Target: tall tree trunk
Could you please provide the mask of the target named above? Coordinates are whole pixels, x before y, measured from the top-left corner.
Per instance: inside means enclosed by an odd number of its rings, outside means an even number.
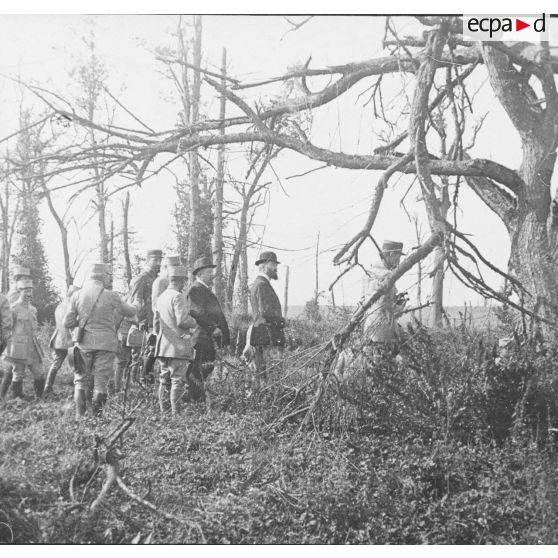
[[[225,144],[220,144],[218,151],[217,170],[215,200],[214,231],[214,246],[213,251],[216,268],[215,273],[215,293],[222,306],[225,302],[225,290],[223,268],[223,197],[224,177],[225,155]],[[223,123],[220,129],[220,134],[225,136],[225,130],[224,121],[226,114],[226,99],[225,95],[221,95],[220,104],[220,118]],[[226,49],[222,50],[222,74],[221,85],[226,88]]]
[[[239,305],[240,313],[244,315],[248,314],[248,301],[249,297],[248,280],[248,267],[247,244],[247,226],[245,223],[242,233],[240,237],[241,241],[240,250],[240,263],[239,286]]]
[[[241,256],[243,249],[247,244],[247,232],[248,212],[251,198],[245,197],[241,210],[238,235],[233,252],[228,279],[226,296],[228,309],[232,312],[234,299],[234,288],[239,265],[241,261]]]
[[[286,319],[287,316],[288,310],[288,302],[289,280],[289,276],[290,270],[289,266],[286,266],[285,281],[284,296],[283,311],[283,315]]]
[[[190,271],[193,267],[195,259],[199,257],[200,221],[201,213],[200,190],[199,186],[200,168],[197,150],[193,150],[189,152],[189,173],[191,193],[191,225],[190,242],[188,255],[189,259],[188,263]],[[201,16],[194,16],[194,40],[193,63],[194,67],[192,90],[191,107],[192,115],[191,117],[192,123],[197,123],[199,119],[201,84],[201,73],[198,69],[201,67],[202,21]]]
[[[68,243],[68,231],[66,226],[53,204],[50,193],[43,179],[42,184],[42,188],[45,195],[50,212],[57,224],[60,232],[64,260],[65,278],[67,287],[73,284],[74,279],[71,271],[69,250]]]
[[[132,267],[130,258],[129,243],[129,216],[130,198],[130,194],[131,193],[127,192],[125,200],[123,202],[123,249],[124,253],[125,265],[126,280],[128,285],[130,285],[132,278]]]

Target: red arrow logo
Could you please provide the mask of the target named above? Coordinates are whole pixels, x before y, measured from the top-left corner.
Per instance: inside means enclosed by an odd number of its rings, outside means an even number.
[[[519,31],[524,29],[531,26],[531,25],[521,20],[516,18],[516,31]]]

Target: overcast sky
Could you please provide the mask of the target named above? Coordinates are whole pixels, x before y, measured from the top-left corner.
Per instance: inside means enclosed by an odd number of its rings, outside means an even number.
[[[43,83],[63,93],[71,79],[67,76],[83,51],[79,37],[86,32],[88,20],[95,23],[98,48],[110,72],[109,86],[113,92],[122,91],[119,98],[155,130],[172,129],[178,110],[169,85],[158,72],[161,68],[149,50],[172,42],[169,32],[176,24],[175,16],[0,16],[0,74]],[[265,179],[272,181],[270,202],[260,210],[256,220],[266,245],[278,247],[279,260],[290,267],[290,303],[302,304],[311,297],[314,289],[314,255],[316,236],[320,231],[320,289],[325,290],[340,270],[332,265],[333,250],[352,236],[362,226],[378,172],[326,169],[291,179],[287,178],[322,165],[297,154],[282,152]],[[214,70],[219,67],[222,47],[227,47],[229,75],[248,81],[278,75],[311,57],[313,67],[358,61],[382,55],[383,17],[317,17],[296,32],[287,33],[289,25],[282,17],[206,16],[203,21],[203,64]],[[354,90],[315,112],[312,123],[312,141],[322,147],[345,152],[369,153],[378,143],[377,134],[382,126],[373,120],[372,103],[364,106],[370,94],[363,94],[374,81],[365,79]],[[174,245],[172,208],[174,204],[174,177],[163,172],[132,192],[131,226],[137,233],[137,249],[141,250],[158,245],[171,249]],[[478,112],[472,117],[488,116],[472,155],[490,158],[516,169],[520,160],[519,141],[515,132],[492,93],[483,68],[478,69],[473,81]],[[505,269],[510,248],[504,227],[465,186],[461,187],[459,221],[461,230],[468,233],[487,257]],[[417,245],[413,226],[400,202],[411,179],[395,175],[373,230],[376,239],[402,240],[407,248]],[[44,238],[54,278],[59,286],[63,283],[62,259],[57,228],[45,208],[42,213],[44,221]],[[18,90],[11,82],[1,79],[1,137],[13,131]],[[354,271],[336,287],[336,302],[355,303],[363,293],[362,272]],[[412,93],[412,79],[396,76],[386,83],[384,98],[398,106]],[[479,297],[448,276],[446,288],[448,304],[478,303]],[[428,233],[423,206],[414,188],[405,198],[406,212],[419,218],[425,237]],[[244,156],[240,147],[231,146],[227,156],[232,172],[242,173]],[[95,235],[94,221],[81,229],[81,239],[73,251],[83,250]],[[414,34],[421,29],[410,17],[397,20],[401,35]],[[363,252],[362,261],[370,266],[378,258],[370,247]],[[112,207],[117,231],[120,220],[120,200],[114,200]],[[251,90],[250,99],[273,94],[274,89]],[[414,286],[417,277],[412,271],[399,288]],[[215,117],[218,108],[216,100],[205,107],[208,114]],[[72,209],[81,216],[89,210],[83,201]],[[63,194],[55,199],[60,206],[66,202]],[[283,273],[276,288],[283,292]],[[257,271],[251,264],[251,277]],[[405,114],[400,123],[406,127]],[[252,263],[257,254],[250,253]]]

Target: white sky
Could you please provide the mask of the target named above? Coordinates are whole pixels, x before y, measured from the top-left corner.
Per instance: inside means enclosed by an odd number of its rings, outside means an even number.
[[[64,93],[69,81],[68,74],[82,51],[79,38],[85,31],[88,18],[96,22],[98,48],[112,75],[108,85],[114,93],[126,86],[119,98],[148,124],[159,131],[173,127],[178,107],[169,99],[170,87],[157,72],[160,67],[148,50],[172,42],[168,32],[177,23],[174,16],[137,15],[77,16],[18,16],[0,15],[0,74],[32,80]],[[257,223],[265,226],[264,243],[278,248],[280,261],[290,266],[289,304],[302,304],[311,297],[314,289],[314,247],[318,230],[321,234],[320,289],[325,290],[340,270],[332,265],[333,249],[351,237],[363,224],[373,186],[381,173],[328,168],[290,181],[287,177],[322,165],[296,154],[283,152],[266,179],[273,181],[270,203],[259,212]],[[247,81],[283,74],[288,67],[312,57],[312,67],[357,61],[382,55],[383,17],[317,17],[295,33],[284,34],[290,28],[282,17],[208,16],[204,18],[203,56],[209,70],[219,68],[222,48],[227,47],[230,75]],[[362,107],[366,94],[358,102],[356,97],[374,82],[365,79],[351,91],[314,114],[312,132],[312,143],[338,151],[366,153],[379,144],[372,133],[380,128],[372,120],[372,106]],[[171,248],[174,240],[172,233],[174,196],[172,175],[164,173],[132,191],[131,228],[136,231],[136,246],[139,251],[158,245]],[[477,117],[489,113],[473,154],[517,168],[520,158],[518,138],[486,82],[477,96]],[[496,265],[505,268],[509,251],[505,228],[463,184],[460,196],[460,227]],[[380,244],[384,238],[403,241],[406,249],[416,245],[414,230],[399,202],[409,183],[409,177],[394,176],[372,232]],[[44,239],[54,278],[60,286],[64,281],[58,230],[44,207]],[[8,80],[0,79],[0,137],[14,131],[16,89]],[[350,304],[359,299],[363,292],[362,273],[355,270],[336,287],[336,302]],[[478,303],[479,297],[448,276],[446,283],[447,304]],[[406,209],[423,221],[423,235],[428,234],[423,207],[414,189],[406,198]],[[386,85],[386,100],[399,93],[410,95],[413,89],[404,89],[398,76]],[[90,245],[95,234],[95,221],[82,228],[78,251]],[[231,146],[227,156],[233,172],[246,168],[233,161],[242,157],[240,147]],[[408,17],[397,22],[401,34],[414,34],[420,28]],[[119,230],[120,200],[113,201],[115,229]],[[377,259],[370,247],[363,252],[362,262],[369,264]],[[400,283],[400,289],[415,283],[417,276],[412,273]],[[481,67],[476,83],[480,86],[486,75]],[[207,109],[215,117],[218,107],[215,101]],[[59,207],[65,203],[65,196],[56,196]],[[73,210],[80,214],[88,208],[77,205]],[[276,289],[283,292],[283,273]],[[430,290],[426,283],[422,292]]]

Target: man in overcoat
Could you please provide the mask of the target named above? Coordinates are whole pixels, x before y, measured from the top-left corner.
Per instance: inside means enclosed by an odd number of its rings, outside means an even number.
[[[49,346],[52,350],[53,361],[47,375],[45,387],[45,398],[49,394],[54,394],[53,388],[56,376],[68,354],[68,350],[73,347],[70,330],[64,326],[64,321],[72,294],[80,289],[72,284],[68,289],[65,297],[55,310],[55,329],[49,342]]]
[[[168,269],[169,284],[166,290],[157,298],[154,317],[154,329],[157,335],[155,355],[159,360],[161,365],[159,392],[159,401],[161,412],[167,411],[170,403],[170,407],[173,414],[180,413],[184,388],[188,367],[194,356],[192,334],[196,324],[195,320],[190,316],[186,297],[182,291],[187,278],[187,271],[185,267],[179,266]],[[170,383],[170,395],[168,388]]]
[[[190,306],[190,315],[195,319],[197,324],[194,335],[195,358],[188,370],[188,377],[189,397],[194,400],[204,399],[203,380],[207,378],[213,370],[216,357],[216,344],[219,349],[230,345],[230,334],[228,324],[220,304],[217,298],[211,289],[213,282],[215,266],[210,257],[200,257],[195,261],[193,272],[195,279],[188,292],[188,299]]]
[[[259,388],[261,378],[266,379],[266,371],[267,361],[285,346],[285,337],[284,333],[285,321],[282,315],[281,303],[270,281],[279,279],[277,271],[279,263],[274,252],[267,251],[262,253],[256,262],[259,272],[250,289],[250,299],[252,311],[252,325],[248,333],[247,349],[252,346],[255,352],[252,361],[254,376],[254,387]]]
[[[71,297],[67,313],[64,320],[64,326],[71,329],[78,327],[83,331],[82,338],[77,343],[79,353],[74,372],[74,397],[77,417],[84,415],[86,410],[86,393],[92,375],[94,380],[93,411],[96,416],[101,414],[107,399],[108,386],[118,345],[116,326],[114,318],[115,312],[130,319],[136,315],[137,307],[126,303],[119,294],[110,290],[110,266],[102,263],[93,264],[90,271],[89,278],[81,290],[74,293]]]
[[[162,250],[158,249],[147,250],[147,258],[145,270],[130,284],[127,302],[138,305],[137,322],[139,329],[147,333],[153,330],[152,290],[153,284],[159,273],[162,259]],[[122,387],[122,380],[124,371],[128,363],[131,363],[133,377],[137,380],[141,363],[141,348],[128,346],[128,334],[134,324],[132,320],[124,318],[121,323],[118,332],[118,337],[120,344],[115,363],[114,378],[115,390],[119,391]]]
[[[23,383],[26,370],[30,370],[34,380],[35,397],[40,398],[44,392],[45,380],[42,361],[44,357],[43,352],[36,336],[38,331],[37,310],[31,303],[33,292],[33,283],[31,279],[22,279],[17,282],[17,287],[21,297],[11,305],[12,335],[5,353],[4,359],[13,366],[12,392],[14,397],[23,398]]]

